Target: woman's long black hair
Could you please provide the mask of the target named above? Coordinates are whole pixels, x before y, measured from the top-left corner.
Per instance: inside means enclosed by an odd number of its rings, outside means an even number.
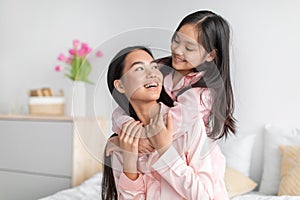
[[[215,51],[215,56],[213,61],[204,63],[194,68],[195,72],[205,71],[203,77],[197,82],[179,92],[178,95],[180,95],[190,88],[199,87],[212,89],[211,91],[213,102],[209,122],[210,130],[207,136],[213,139],[219,139],[225,136],[225,139],[230,132],[235,134],[236,130],[236,121],[233,116],[234,108],[234,99],[231,82],[230,73],[229,47],[230,31],[228,23],[220,16],[210,11],[202,11],[198,11],[188,15],[182,20],[173,36],[172,41],[181,27],[187,24],[191,24],[195,25],[198,32],[198,43],[202,45],[208,53]],[[167,57],[157,60],[157,61],[165,66],[162,70],[163,74],[165,75],[171,71],[172,65],[172,57]]]
[[[153,57],[151,51],[147,48],[143,46],[132,46],[121,50],[112,60],[109,66],[107,77],[107,82],[109,90],[114,99],[118,104],[125,112],[136,120],[139,120],[133,108],[124,94],[120,93],[115,89],[114,85],[114,81],[121,79],[125,65],[125,60],[128,54],[134,51],[138,50],[142,50],[146,52]],[[105,147],[104,156],[104,167],[102,181],[102,200],[117,200],[118,196],[115,184],[113,173],[111,166],[111,156],[106,156],[106,149]],[[169,107],[173,107],[173,101],[164,90],[163,86],[158,102],[162,102]],[[116,136],[114,133],[111,137]]]

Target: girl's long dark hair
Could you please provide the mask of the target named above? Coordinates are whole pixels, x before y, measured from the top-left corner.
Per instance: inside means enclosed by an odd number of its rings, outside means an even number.
[[[231,82],[230,73],[229,47],[230,31],[228,23],[220,16],[210,11],[197,11],[185,17],[178,26],[173,36],[172,40],[173,42],[175,36],[181,27],[186,24],[191,24],[195,25],[198,32],[198,43],[202,45],[208,53],[215,51],[215,56],[213,61],[204,63],[194,68],[195,72],[205,71],[203,77],[197,82],[179,92],[178,95],[180,95],[190,88],[200,87],[213,89],[211,91],[213,102],[211,112],[209,119],[209,125],[211,128],[209,133],[207,133],[210,138],[215,139],[219,139],[225,136],[226,137],[230,132],[235,134],[236,130],[236,121],[233,116],[234,108],[234,99]],[[158,62],[164,65],[162,71],[165,75],[170,72],[170,67],[172,67],[172,57],[167,57],[158,60]]]
[[[107,82],[109,90],[114,99],[118,104],[128,115],[132,117],[136,120],[138,120],[137,114],[135,112],[133,108],[124,94],[120,93],[115,89],[114,85],[114,81],[121,79],[125,65],[125,60],[128,54],[134,51],[138,50],[142,50],[148,53],[153,58],[151,51],[147,48],[143,46],[134,46],[132,47],[128,47],[120,51],[112,60],[109,66],[107,77]],[[106,149],[105,147],[104,156],[104,168],[102,180],[102,200],[117,200],[118,196],[115,184],[113,173],[111,166],[111,156],[106,156]],[[163,86],[161,91],[160,98],[156,101],[161,102],[170,107],[173,107],[173,101],[164,90]],[[113,134],[112,137],[117,135]]]

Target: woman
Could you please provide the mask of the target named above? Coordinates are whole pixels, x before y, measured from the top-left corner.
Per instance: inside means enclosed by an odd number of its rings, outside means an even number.
[[[105,157],[106,163],[102,185],[102,199],[128,199],[165,199],[169,198],[178,199],[213,199],[217,196],[221,199],[228,199],[227,193],[224,182],[224,177],[225,163],[219,166],[214,166],[208,153],[211,149],[214,143],[207,138],[205,126],[201,117],[194,119],[189,128],[173,136],[172,121],[168,114],[166,126],[158,125],[163,115],[165,118],[170,108],[161,103],[156,102],[161,99],[162,83],[162,76],[149,50],[142,47],[130,47],[119,52],[112,61],[109,67],[108,76],[108,84],[111,94],[122,109],[136,120],[127,121],[122,127],[122,130],[118,136],[119,142],[119,148],[111,153],[113,155]],[[143,129],[147,129],[145,135],[149,140],[156,151],[148,154],[138,154],[138,143],[143,133]],[[217,147],[216,151],[222,158],[222,154]],[[110,163],[113,170],[112,174],[109,168]],[[115,185],[116,189],[111,187]]]

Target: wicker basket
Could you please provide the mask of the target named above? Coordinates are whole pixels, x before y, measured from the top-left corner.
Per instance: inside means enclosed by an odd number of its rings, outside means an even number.
[[[29,100],[29,113],[32,115],[43,115],[60,116],[65,114],[64,97],[30,97]]]

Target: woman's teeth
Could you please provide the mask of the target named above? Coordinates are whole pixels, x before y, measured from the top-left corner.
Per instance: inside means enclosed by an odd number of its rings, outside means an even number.
[[[146,88],[157,87],[158,85],[158,83],[150,83],[145,85]]]

